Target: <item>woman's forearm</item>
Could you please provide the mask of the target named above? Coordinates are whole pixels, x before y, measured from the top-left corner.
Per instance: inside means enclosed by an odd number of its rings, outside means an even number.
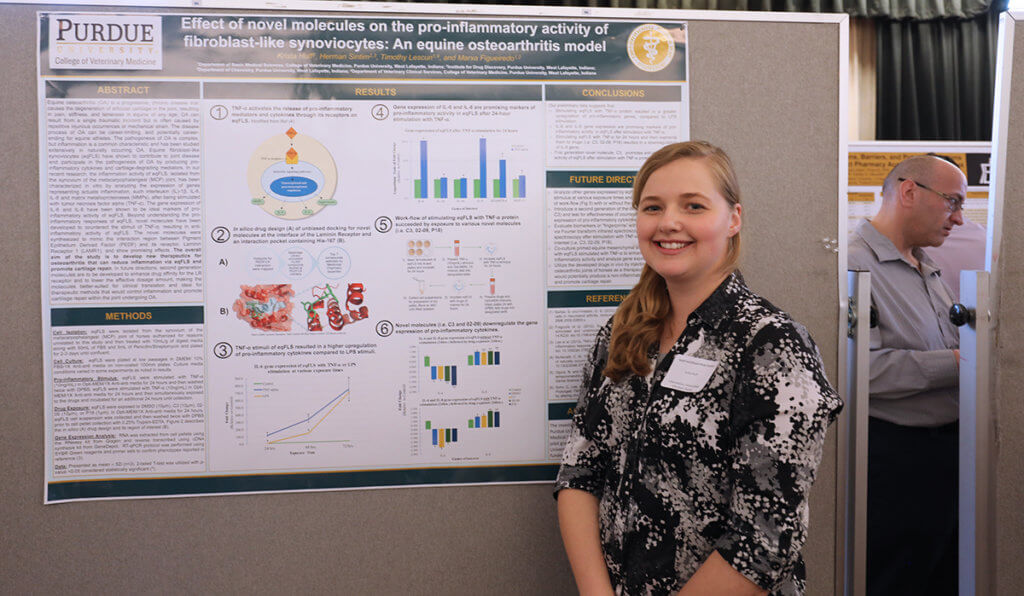
[[[567,555],[581,596],[603,596],[613,594],[610,580],[601,545],[598,521],[598,499],[590,493],[575,489],[563,489],[558,494],[557,509],[561,534]]]

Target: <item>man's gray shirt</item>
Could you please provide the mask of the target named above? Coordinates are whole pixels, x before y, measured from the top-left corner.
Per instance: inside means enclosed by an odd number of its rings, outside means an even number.
[[[920,272],[899,253],[893,243],[868,221],[864,221],[850,236],[848,262],[849,269],[870,271],[872,301],[878,312],[878,326],[870,331],[870,350],[869,415],[899,425],[934,427],[958,420],[958,369],[952,350],[959,347],[958,329],[949,321],[948,313],[954,299],[934,262],[918,247],[912,251],[921,264]]]

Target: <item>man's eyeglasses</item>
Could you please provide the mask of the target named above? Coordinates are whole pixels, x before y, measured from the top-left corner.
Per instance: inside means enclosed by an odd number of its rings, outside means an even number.
[[[958,212],[962,209],[964,201],[962,198],[938,191],[914,180],[901,177],[896,179],[901,182],[904,181],[910,181],[919,187],[932,192],[938,195],[946,201],[947,205],[947,212],[951,214]]]

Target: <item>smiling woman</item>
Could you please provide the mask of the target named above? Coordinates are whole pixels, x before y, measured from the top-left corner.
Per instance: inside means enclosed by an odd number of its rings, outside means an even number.
[[[703,158],[679,158],[653,171],[646,180],[637,207],[636,227],[640,251],[648,265],[666,281],[671,296],[673,286],[678,286],[678,292],[696,297],[709,294],[732,268],[730,249],[741,227],[741,207],[736,196],[730,201],[720,192],[712,170]],[[669,345],[662,344],[663,352],[674,342],[675,335],[664,338]]]
[[[804,327],[747,288],[736,269],[741,221],[738,187],[730,159],[718,148],[700,141],[670,145],[654,153],[637,173],[633,192],[638,242],[646,263],[640,281],[599,334],[584,371],[585,383],[575,412],[556,486],[561,533],[580,593],[650,593],[804,594],[805,574],[800,550],[807,537],[808,493],[821,457],[825,431],[842,406],[825,377],[819,352]]]

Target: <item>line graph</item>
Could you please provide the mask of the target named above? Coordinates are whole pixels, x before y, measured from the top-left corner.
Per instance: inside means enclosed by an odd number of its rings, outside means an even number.
[[[279,444],[291,441],[295,439],[307,436],[317,429],[343,401],[350,397],[351,389],[347,388],[334,397],[310,415],[303,419],[273,431],[266,434],[268,444]],[[314,424],[303,431],[297,432],[303,424],[311,423],[315,420]],[[302,441],[306,443],[315,441]],[[282,435],[275,438],[274,435]]]

